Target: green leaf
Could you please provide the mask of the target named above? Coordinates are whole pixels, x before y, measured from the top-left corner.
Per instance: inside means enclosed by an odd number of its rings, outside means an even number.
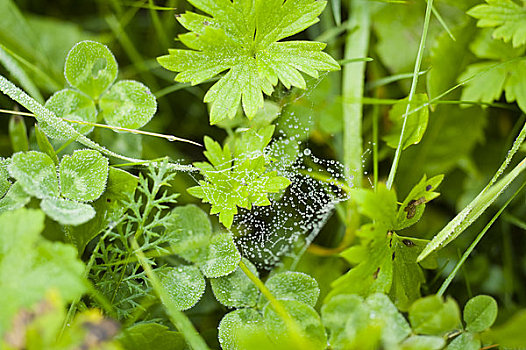
[[[218,328],[218,338],[223,350],[228,350],[249,349],[242,345],[244,340],[260,333],[263,326],[263,317],[257,310],[250,308],[246,308],[242,309],[236,310],[225,315],[221,321]],[[265,337],[267,342],[269,342],[269,339]]]
[[[159,274],[160,280],[162,284],[167,291],[171,300],[179,310],[187,310],[194,306],[201,298],[205,290],[205,279],[197,267],[189,265],[178,265],[180,266],[165,268]]]
[[[313,308],[301,302],[294,300],[283,300],[280,301],[293,320],[297,323],[298,327],[301,332],[303,342],[310,345],[309,349],[325,349],[327,344],[327,340],[324,327],[322,325],[320,317]],[[264,308],[263,313],[265,322],[265,326],[270,337],[277,343],[284,341],[290,340],[291,335],[288,331],[288,327],[279,315],[275,312],[270,303]]]
[[[510,40],[515,48],[526,43],[526,8],[520,6],[511,0],[486,0],[487,4],[482,5],[478,5],[469,10],[467,14],[479,20],[476,24],[480,27],[497,27],[493,32],[493,38],[501,39],[508,43]]]
[[[276,299],[289,300],[295,300],[306,304],[313,307],[315,306],[320,293],[320,290],[315,279],[308,275],[300,272],[287,271],[273,275],[265,282],[265,285]]]
[[[432,295],[427,297],[419,299],[412,304],[409,310],[409,319],[414,332],[418,334],[435,335],[442,335],[455,329],[460,326],[460,312],[457,304],[454,300],[449,298],[444,302],[440,296]]]
[[[38,125],[35,125],[35,133],[36,139],[39,149],[50,157],[57,166],[59,165],[59,160],[57,155],[47,136],[46,135]]]
[[[409,111],[405,119],[407,119],[404,132],[404,137],[402,141],[402,151],[414,144],[418,144],[422,138],[426,130],[429,117],[429,107],[427,106],[421,108],[416,112],[411,111],[423,106],[422,105],[428,102],[428,98],[426,94],[415,94],[412,100]],[[388,134],[383,137],[387,144],[389,146],[396,149],[400,141],[400,136],[404,119],[404,115],[406,111],[408,98],[405,98],[393,106],[389,113],[389,118],[393,124],[393,125]]]
[[[184,338],[180,333],[172,331],[166,326],[156,323],[137,323],[130,327],[125,329],[117,338],[125,350],[133,350],[137,349],[146,350],[181,350],[185,349],[185,343]]]
[[[473,332],[481,332],[492,326],[496,319],[498,311],[497,302],[491,296],[483,295],[479,295],[472,298],[466,303],[464,310],[463,317],[466,324],[466,330]]]
[[[479,350],[481,347],[481,341],[477,338],[472,333],[466,332],[468,333],[463,333],[458,336],[447,346],[446,350]]]
[[[222,304],[228,307],[233,307],[238,308],[255,306],[257,302],[259,294],[259,291],[254,284],[238,266],[237,269],[232,273],[226,276],[210,279],[212,290],[217,300]],[[246,259],[242,258],[245,264],[255,276],[259,276],[256,267]]]
[[[216,278],[228,275],[234,271],[238,266],[241,256],[235,244],[231,233],[220,233],[213,236],[210,241],[207,251],[206,259],[198,264],[200,267],[204,275],[209,278]]]
[[[375,192],[369,189],[359,189],[359,188],[352,190],[351,196],[358,206],[360,213],[379,223],[385,225],[390,229],[396,227],[396,219],[397,199],[394,190],[388,190],[384,183],[379,183]]]
[[[59,169],[61,192],[64,197],[72,200],[81,201],[92,201],[97,199],[101,196],[105,189],[108,176],[108,159],[103,156],[100,152],[93,150],[79,150],[74,152],[71,156],[67,155],[62,158]]]
[[[436,350],[443,349],[445,342],[442,337],[434,336],[423,336],[415,335],[410,337],[403,341],[400,345],[400,350]]]
[[[415,185],[403,202],[398,211],[396,230],[400,230],[408,227],[416,223],[421,217],[425,209],[425,203],[430,201],[439,196],[439,193],[433,191],[440,185],[445,175],[438,175],[428,180],[426,176],[424,175],[417,185]]]
[[[505,348],[522,348],[526,342],[526,333],[524,330],[524,324],[526,324],[526,310],[521,310],[516,313],[505,323],[484,333],[483,334],[483,339],[489,343],[496,343]]]
[[[95,215],[95,211],[91,205],[60,198],[44,198],[40,205],[42,210],[52,219],[64,225],[72,225],[74,226],[82,224],[92,219]]]
[[[76,44],[69,52],[66,59],[65,68],[65,76],[69,84],[90,96],[96,99],[114,82],[117,76],[118,67],[115,58],[111,52],[106,46],[94,41],[83,41]]]
[[[170,241],[171,251],[190,262],[197,263],[202,262],[206,260],[207,249],[212,235],[212,226],[208,216],[202,209],[194,205],[178,206],[171,211],[169,220],[166,228],[170,235]]]
[[[7,211],[15,210],[24,207],[31,200],[31,196],[25,192],[19,182],[15,182],[9,189],[7,193],[0,201],[0,213]]]
[[[84,224],[70,228],[70,235],[73,242],[77,247],[81,255],[84,250],[86,245],[111,223],[118,222],[126,210],[122,202],[132,197],[138,184],[138,178],[135,176],[121,169],[109,167],[109,172],[106,189],[100,198],[91,204],[96,212],[95,217]]]
[[[11,186],[11,182],[8,180],[9,176],[8,167],[10,160],[6,159],[0,158],[0,198],[2,198],[7,192]]]
[[[316,78],[320,71],[339,70],[339,65],[327,54],[322,51],[326,44],[315,42],[299,41],[277,42],[280,40],[300,32],[318,21],[317,17],[326,5],[326,1],[304,0],[289,0],[285,1],[267,0],[257,0],[253,2],[233,2],[224,1],[212,3],[197,0],[191,2],[194,6],[212,17],[189,12],[182,15],[177,19],[189,32],[178,37],[190,50],[169,50],[169,54],[158,58],[159,63],[168,70],[179,72],[175,79],[181,82],[201,83],[225,71],[228,71],[205,95],[204,101],[211,103],[210,122],[214,125],[227,117],[231,119],[236,115],[240,101],[248,118],[252,119],[263,104],[263,92],[268,95],[272,94],[273,88],[280,81],[288,88],[294,86],[305,89],[305,82],[300,71]]]
[[[148,123],[154,115],[157,109],[157,103],[155,97],[146,86],[139,82],[131,80],[122,80],[113,85],[110,90],[103,94],[99,102],[104,118],[107,124],[113,126],[134,129],[138,129]]]
[[[27,134],[27,130],[24,119],[20,116],[12,115],[9,122],[9,136],[11,141],[11,145],[13,149],[13,152],[23,152],[29,150],[29,143]]]
[[[53,94],[46,102],[44,106],[60,118],[64,118],[77,121],[93,123],[97,123],[97,111],[93,100],[80,92],[70,89],[63,89]],[[93,130],[93,126],[77,124],[74,123],[70,125],[78,132],[85,135]]]
[[[0,214],[0,288],[2,292],[2,298],[0,298],[0,337],[2,337],[7,327],[11,325],[12,318],[21,307],[29,307],[40,301],[53,289],[58,292],[64,301],[71,301],[75,298],[80,297],[85,291],[85,282],[82,276],[84,271],[84,265],[77,257],[77,252],[73,247],[57,242],[50,242],[42,238],[40,234],[44,226],[44,214],[39,210],[23,209]]]
[[[406,320],[386,294],[377,293],[369,296],[365,301],[370,311],[370,316],[373,320],[376,318],[382,319],[384,323],[382,331],[382,341],[388,347],[397,344],[411,334],[411,328]]]
[[[59,193],[59,186],[56,169],[52,159],[44,153],[35,151],[20,152],[13,155],[9,170],[10,175],[16,179],[27,193],[38,198],[58,197]]]

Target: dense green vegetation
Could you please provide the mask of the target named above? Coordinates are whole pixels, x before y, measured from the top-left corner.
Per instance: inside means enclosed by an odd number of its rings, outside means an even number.
[[[422,349],[526,349],[526,224],[525,179],[526,95],[526,2],[513,0],[409,0],[405,1],[339,0],[124,0],[72,1],[0,0],[0,153],[0,349]]]

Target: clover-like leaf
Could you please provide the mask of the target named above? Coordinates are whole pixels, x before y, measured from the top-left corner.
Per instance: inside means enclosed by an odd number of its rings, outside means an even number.
[[[31,200],[31,196],[25,192],[19,182],[15,182],[9,189],[3,198],[0,199],[0,212],[16,210],[16,209],[24,207]]]
[[[276,299],[293,300],[302,302],[313,307],[315,306],[320,292],[317,281],[309,275],[299,272],[288,271],[273,275],[266,281],[265,285]]]
[[[479,295],[470,299],[466,304],[464,308],[463,318],[466,323],[466,330],[473,332],[481,332],[492,326],[496,319],[498,311],[497,303],[494,298],[486,295]]]
[[[264,329],[264,322],[263,317],[257,310],[250,308],[246,308],[242,309],[236,310],[225,315],[221,321],[218,328],[218,338],[223,350],[231,350],[246,349],[243,345],[243,340],[258,334],[261,334]],[[269,341],[268,337],[266,340]]]
[[[238,308],[250,306],[255,306],[259,295],[259,291],[252,281],[248,278],[239,266],[234,272],[226,276],[210,279],[212,290],[217,300],[227,307],[234,307]],[[243,258],[243,261],[253,274],[257,276],[258,274],[256,267],[246,259]]]
[[[82,224],[92,219],[95,215],[95,211],[91,205],[60,198],[44,198],[40,205],[42,210],[52,219],[64,225],[72,225],[74,226]]]
[[[83,122],[95,123],[97,120],[97,111],[93,100],[80,92],[70,89],[63,89],[53,94],[45,103],[45,107],[54,113],[58,117]],[[93,126],[72,123],[72,127],[81,134],[87,134],[93,130]]]
[[[442,335],[460,326],[460,312],[457,304],[454,300],[449,298],[444,302],[440,296],[432,295],[427,297],[419,299],[412,304],[409,310],[409,319],[413,328],[414,332],[421,334],[432,335]]]
[[[64,156],[60,164],[60,182],[62,195],[66,198],[78,201],[92,201],[100,197],[104,191],[108,175],[108,159],[103,156],[100,152],[93,150],[79,150],[74,152],[71,156],[68,155]]]
[[[99,102],[104,118],[107,124],[112,126],[136,129],[140,128],[150,121],[157,109],[157,103],[155,97],[145,85],[139,82],[131,80],[121,80],[112,86],[109,91],[103,94]]]
[[[107,89],[109,88],[116,78],[118,69],[116,60],[111,51],[104,45],[97,42],[87,40],[77,43],[69,52],[66,59],[65,68],[65,76],[69,84],[90,96],[96,99]]]
[[[169,50],[169,54],[158,58],[159,64],[172,71],[179,72],[175,79],[181,82],[201,83],[223,72],[228,71],[205,95],[204,101],[211,103],[210,122],[214,124],[226,118],[232,118],[236,115],[240,101],[248,118],[253,118],[259,108],[263,107],[263,92],[269,96],[279,80],[288,88],[294,86],[305,89],[305,81],[300,72],[317,78],[319,71],[339,70],[339,64],[323,51],[325,44],[317,42],[299,41],[278,42],[280,40],[300,32],[318,21],[317,17],[323,11],[327,1],[305,0],[258,0],[250,2],[244,1],[214,1],[192,0],[193,5],[211,17],[189,12],[178,17],[178,21],[191,32],[179,36],[179,40],[191,50]]]
[[[473,334],[474,333],[466,332],[459,335],[449,343],[446,350],[479,350],[481,347],[481,343],[480,339]]]
[[[526,43],[526,7],[520,6],[512,0],[486,0],[486,4],[477,5],[469,10],[466,14],[478,19],[477,26],[482,27],[497,27],[493,32],[493,38],[501,39],[505,42],[512,42],[515,48]]]
[[[215,278],[225,276],[237,269],[241,256],[233,240],[231,233],[221,233],[215,235],[212,237],[208,246],[206,257],[204,261],[199,261],[198,263],[204,275],[209,278]]]
[[[179,310],[185,310],[191,308],[199,301],[205,290],[205,279],[197,267],[190,265],[181,265],[176,267],[170,267],[163,270],[159,275],[162,284],[167,291],[170,297]]]
[[[41,152],[33,151],[27,152],[20,152],[13,155],[9,170],[10,175],[16,179],[27,193],[40,199],[50,197],[58,197],[59,193],[59,186],[57,174],[54,162],[49,156]]]
[[[310,349],[325,349],[327,345],[327,339],[324,327],[318,314],[313,308],[301,302],[294,300],[282,300],[280,301],[293,320],[297,323],[299,330],[302,334],[298,334],[309,346]],[[270,337],[277,342],[285,342],[291,338],[290,329],[285,323],[281,316],[275,312],[271,304],[267,304],[263,312],[265,322],[265,326]]]

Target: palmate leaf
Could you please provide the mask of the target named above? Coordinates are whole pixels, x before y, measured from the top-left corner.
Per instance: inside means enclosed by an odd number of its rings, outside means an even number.
[[[478,5],[469,10],[467,13],[478,20],[477,25],[480,27],[497,27],[493,32],[493,38],[501,39],[508,43],[510,40],[515,48],[526,43],[526,8],[517,4],[511,0],[486,0],[487,4]]]
[[[178,17],[178,21],[191,32],[178,36],[182,43],[191,50],[174,49],[169,50],[169,54],[158,58],[159,64],[172,71],[179,72],[175,79],[180,82],[201,83],[223,72],[228,71],[205,95],[204,101],[211,104],[210,123],[215,124],[228,117],[232,119],[236,114],[240,101],[248,118],[253,118],[259,108],[263,106],[263,92],[269,96],[279,80],[288,88],[293,86],[305,89],[305,81],[300,72],[317,78],[319,71],[339,70],[339,66],[333,58],[322,51],[326,45],[318,42],[298,41],[278,42],[280,40],[300,32],[318,21],[318,16],[326,5],[326,1],[306,0],[243,0],[231,2],[230,0],[188,0],[193,6],[211,16],[188,12]]]

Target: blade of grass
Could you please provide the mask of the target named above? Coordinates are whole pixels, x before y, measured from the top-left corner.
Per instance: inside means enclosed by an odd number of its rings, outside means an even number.
[[[331,8],[334,18],[335,23],[339,26],[341,23],[341,0],[331,0]]]

